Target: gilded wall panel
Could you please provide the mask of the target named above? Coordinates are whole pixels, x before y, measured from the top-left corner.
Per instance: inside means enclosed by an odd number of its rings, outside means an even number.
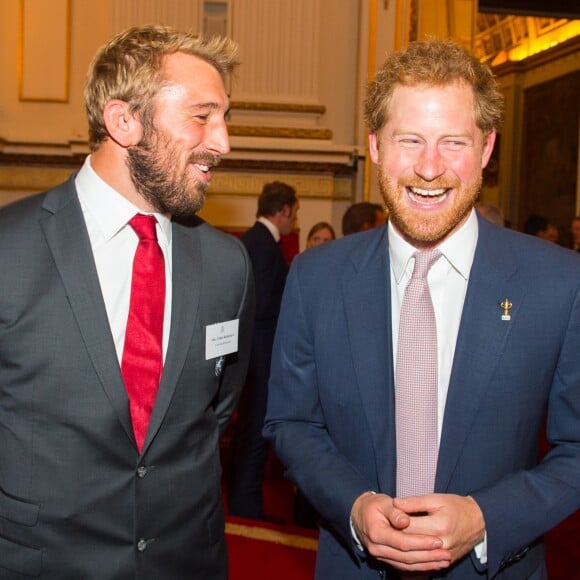
[[[249,174],[237,173],[214,173],[208,195],[228,195],[255,196],[260,193],[264,184],[273,181],[278,180],[286,182],[293,186],[300,197],[316,197],[331,198],[334,194],[334,178],[330,175],[313,175],[270,173]]]

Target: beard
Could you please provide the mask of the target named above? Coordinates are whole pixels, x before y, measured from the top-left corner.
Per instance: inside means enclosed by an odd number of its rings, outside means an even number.
[[[172,143],[168,136],[152,128],[146,132],[139,144],[128,149],[127,163],[132,183],[140,195],[159,213],[169,214],[177,218],[192,216],[202,208],[205,201],[205,194],[210,182],[198,180],[188,174],[188,167],[192,162],[214,166],[220,162],[220,157],[206,152],[192,154],[184,162],[180,161],[180,151]]]
[[[394,181],[379,167],[378,175],[379,185],[385,204],[389,211],[389,218],[408,242],[417,247],[424,246],[428,247],[440,242],[465,220],[471,211],[480,192],[482,181],[481,173],[465,186],[461,186],[459,179],[446,179],[440,178],[430,182],[419,179],[403,183]],[[429,215],[422,215],[411,208],[404,200],[405,193],[401,193],[408,187],[415,187],[423,189],[454,189],[454,201],[451,206],[439,211],[434,211]]]

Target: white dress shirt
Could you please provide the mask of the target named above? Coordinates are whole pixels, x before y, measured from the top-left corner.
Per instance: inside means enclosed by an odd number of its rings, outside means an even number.
[[[257,221],[263,224],[269,231],[273,237],[276,242],[279,242],[281,238],[280,232],[276,225],[274,224],[264,216],[257,217]]]
[[[89,155],[75,179],[75,183],[89,236],[108,319],[114,341],[118,359],[121,364],[129,309],[133,260],[138,243],[138,236],[128,222],[137,213],[144,213],[106,183],[92,170]],[[155,212],[158,241],[165,259],[166,291],[163,334],[163,355],[165,359],[169,337],[172,290],[171,225],[169,217]]]

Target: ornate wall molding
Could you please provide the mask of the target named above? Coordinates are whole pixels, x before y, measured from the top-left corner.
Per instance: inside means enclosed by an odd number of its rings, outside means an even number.
[[[291,103],[279,103],[236,101],[230,102],[230,109],[234,110],[255,111],[264,111],[271,112],[311,114],[316,115],[323,115],[326,111],[326,107],[323,105],[315,105]]]
[[[35,2],[31,0],[20,0],[20,25],[18,75],[19,79],[19,101],[54,103],[67,103],[69,99],[70,74],[71,0],[62,0],[47,2]],[[45,74],[48,69],[51,74]]]
[[[290,184],[295,188],[299,197],[320,198],[332,198],[335,192],[333,175],[302,175],[290,173],[278,172],[248,173],[237,173],[219,172],[214,175],[208,194],[209,196],[220,195],[231,195],[256,197],[262,189],[264,184],[275,180],[281,180]]]
[[[222,169],[245,171],[252,171],[304,173],[316,173],[339,176],[353,176],[357,171],[357,163],[355,158],[350,164],[326,162],[313,162],[263,159],[236,159],[226,158],[221,162],[216,174]]]
[[[300,139],[325,140],[331,140],[333,135],[331,130],[327,129],[312,129],[304,128],[282,127],[247,126],[229,125],[228,129],[230,136],[241,136],[267,138]]]

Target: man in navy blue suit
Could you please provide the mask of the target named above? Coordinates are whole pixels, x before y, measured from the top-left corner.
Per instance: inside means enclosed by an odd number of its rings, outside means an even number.
[[[432,40],[412,44],[404,51],[392,53],[369,86],[365,104],[371,159],[377,165],[380,187],[390,215],[388,226],[353,235],[302,254],[293,264],[286,285],[274,347],[265,435],[271,439],[289,477],[300,487],[322,517],[316,573],[317,579],[442,578],[464,579],[546,579],[542,534],[580,507],[580,260],[575,252],[497,226],[477,217],[474,207],[501,118],[503,99],[489,69],[454,42]],[[397,498],[397,405],[400,376],[395,365],[402,300],[419,252],[436,248],[441,254],[426,276],[436,321],[436,471],[430,492]],[[538,463],[537,440],[546,412],[550,452]],[[416,324],[415,333],[419,338],[425,327]]]
[[[229,514],[254,519],[263,519],[262,481],[268,445],[261,433],[265,417],[268,381],[273,341],[288,269],[280,244],[280,236],[290,234],[295,226],[299,204],[294,187],[282,182],[276,181],[265,184],[258,200],[257,222],[243,234],[241,239],[248,251],[253,268],[256,287],[256,310],[250,364],[238,411],[238,415],[233,434],[231,471],[228,487]]]

